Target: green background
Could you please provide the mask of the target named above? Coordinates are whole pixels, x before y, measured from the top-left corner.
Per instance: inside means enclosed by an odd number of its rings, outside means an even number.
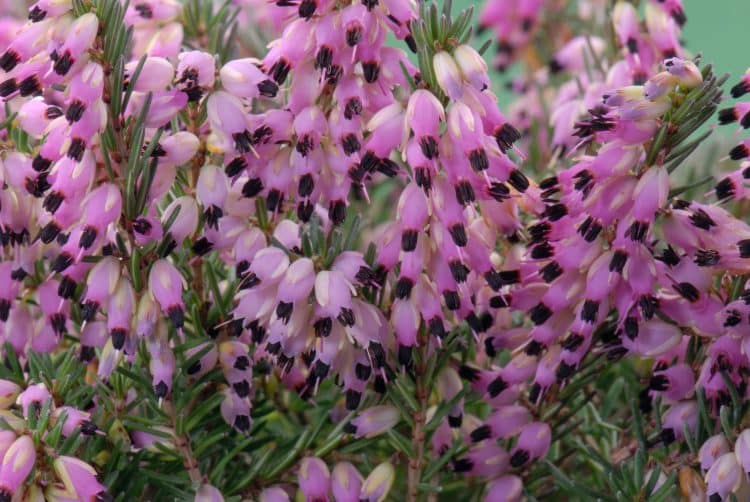
[[[684,0],[685,9],[688,19],[684,32],[684,40],[687,48],[693,53],[702,52],[706,62],[712,62],[719,74],[726,72],[731,74],[730,83],[737,81],[750,65],[750,32],[749,28],[750,18],[750,0]]]

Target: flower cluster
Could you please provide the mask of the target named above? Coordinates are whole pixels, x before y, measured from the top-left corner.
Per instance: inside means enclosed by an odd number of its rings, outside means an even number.
[[[747,195],[746,181],[750,175],[747,169],[750,165],[747,160],[750,155],[750,146],[746,139],[729,151],[730,160],[740,161],[740,168],[728,174],[717,183],[714,189],[716,197],[722,201],[736,201],[746,199]],[[734,106],[725,108],[719,111],[719,123],[724,125],[737,122],[744,129],[750,128],[750,108],[747,102],[739,101]],[[731,89],[731,97],[738,99],[744,97],[750,90],[750,84],[748,84],[748,73]]]
[[[2,398],[0,413],[7,427],[0,434],[0,453],[2,457],[0,464],[0,497],[5,500],[106,500],[108,496],[105,486],[100,483],[95,468],[78,458],[54,451],[56,448],[66,449],[65,440],[80,434],[88,438],[102,433],[91,420],[91,414],[71,406],[55,406],[53,397],[44,383],[30,385],[24,390],[10,380],[0,380]],[[33,471],[32,483],[24,483]],[[20,415],[13,413],[10,409],[17,409]]]
[[[393,466],[387,462],[377,465],[365,479],[353,464],[345,461],[337,462],[331,471],[324,461],[316,457],[306,457],[301,459],[297,476],[298,486],[300,491],[306,500],[331,500],[331,495],[335,501],[348,502],[362,501],[373,502],[384,499],[393,483],[395,474]],[[287,502],[291,500],[289,487],[285,485],[274,485],[262,491],[257,499],[262,502]]]

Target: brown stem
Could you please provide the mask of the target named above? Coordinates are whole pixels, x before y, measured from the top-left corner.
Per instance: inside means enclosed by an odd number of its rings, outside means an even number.
[[[414,416],[414,427],[412,431],[412,447],[415,455],[409,459],[407,480],[408,484],[407,499],[410,502],[416,502],[418,499],[418,485],[420,482],[422,474],[425,437],[425,430],[424,432],[428,391],[423,380],[424,375],[426,371],[425,358],[425,352],[420,349],[415,370],[416,388],[416,398],[419,407]],[[426,346],[426,340],[420,340],[420,347]]]
[[[192,106],[188,113],[189,118],[188,125],[188,130],[201,140],[199,148],[191,162],[190,190],[195,190],[201,169],[205,162],[207,152],[204,139],[200,133],[200,125],[198,122],[198,110],[197,106]],[[204,300],[204,282],[202,266],[203,266],[203,258],[197,255],[192,263],[193,273],[193,282],[192,287],[201,302]]]
[[[183,461],[183,464],[189,475],[192,483],[203,483],[203,477],[198,466],[198,463],[193,454],[189,438],[184,434],[175,437],[175,445]],[[164,410],[171,416],[173,429],[176,430],[176,411],[172,402],[164,400]]]

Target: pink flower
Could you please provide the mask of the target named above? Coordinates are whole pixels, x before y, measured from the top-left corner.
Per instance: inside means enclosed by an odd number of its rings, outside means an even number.
[[[91,500],[104,493],[106,488],[96,478],[97,474],[94,468],[80,459],[67,456],[60,456],[54,460],[53,466],[56,474],[63,483],[67,496],[81,500]]]
[[[720,456],[713,464],[706,475],[707,495],[711,498],[719,497],[722,500],[726,499],[730,493],[737,492],[743,483],[747,483],[742,468],[738,462],[734,453],[729,452]]]
[[[384,500],[389,493],[395,479],[395,471],[392,464],[388,462],[384,462],[375,467],[371,473],[367,477],[362,485],[361,491],[359,497],[360,502],[364,501],[369,502],[379,502]]]
[[[208,484],[203,484],[196,492],[195,498],[195,502],[224,502],[224,499],[221,493],[217,488],[212,485]]]
[[[22,435],[13,442],[3,457],[0,467],[0,495],[8,499],[12,499],[30,473],[34,466],[36,458],[35,444],[29,436]]]
[[[161,307],[163,312],[170,318],[175,328],[180,329],[184,322],[184,305],[182,299],[182,294],[184,286],[184,280],[179,272],[168,260],[163,259],[157,261],[153,264],[149,273],[149,290]]]
[[[327,466],[321,459],[314,457],[305,457],[300,462],[297,478],[298,478],[299,486],[306,500],[315,501],[322,501],[329,500],[328,494],[330,490],[330,473]]]
[[[348,462],[340,462],[335,465],[331,474],[331,489],[334,499],[338,502],[359,502],[359,496],[363,482],[363,478],[355,466]]]
[[[383,433],[395,426],[400,420],[400,413],[397,408],[389,405],[383,405],[367,408],[354,419],[353,419],[348,427],[349,431],[359,437],[374,437]]]

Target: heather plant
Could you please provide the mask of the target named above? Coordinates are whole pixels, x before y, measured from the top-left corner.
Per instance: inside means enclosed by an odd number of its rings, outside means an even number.
[[[456,14],[450,2],[391,0],[40,0],[34,3],[0,2],[0,335],[0,501],[183,500],[334,501],[435,500],[745,500],[750,498],[750,431],[748,427],[750,227],[747,222],[750,140],[735,137],[729,149],[711,135],[718,126],[750,127],[750,75],[728,76],[682,45],[682,29],[690,14],[679,0],[625,1],[491,0]]]

